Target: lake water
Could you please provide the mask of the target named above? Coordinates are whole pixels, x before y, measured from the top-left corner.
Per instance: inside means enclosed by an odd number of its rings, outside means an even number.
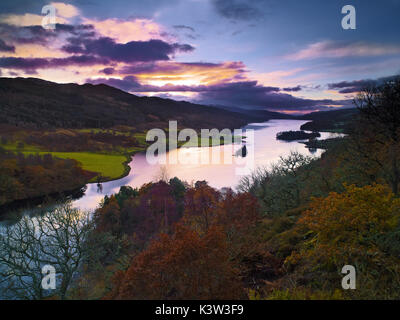
[[[242,177],[236,170],[245,165],[236,163],[247,159],[240,159],[234,154],[243,147],[239,144],[229,145],[203,148],[181,148],[167,152],[167,159],[175,158],[180,159],[190,157],[200,159],[205,153],[211,156],[212,152],[220,153],[220,163],[202,164],[200,160],[196,163],[178,164],[167,163],[163,165],[159,164],[149,164],[144,153],[134,155],[130,164],[131,170],[128,176],[121,179],[103,183],[100,189],[96,183],[86,185],[87,189],[84,196],[74,202],[75,206],[85,210],[91,210],[97,207],[103,197],[118,192],[120,187],[126,185],[134,187],[139,187],[144,184],[158,179],[162,171],[166,172],[170,178],[176,177],[189,183],[199,180],[205,180],[212,186],[216,188],[229,187],[235,188]],[[298,130],[302,124],[308,122],[301,120],[271,120],[267,122],[250,124],[243,128],[247,150],[254,155],[254,168],[261,166],[269,166],[278,160],[280,156],[288,155],[292,151],[297,151],[305,155],[312,155],[317,157],[321,155],[322,150],[317,150],[312,153],[305,145],[297,141],[287,142],[276,139],[276,134],[281,131]],[[249,136],[245,131],[253,128],[254,136],[253,142],[248,140]],[[337,136],[337,134],[321,133],[320,139],[324,139]],[[230,161],[225,160],[224,155],[231,157]]]

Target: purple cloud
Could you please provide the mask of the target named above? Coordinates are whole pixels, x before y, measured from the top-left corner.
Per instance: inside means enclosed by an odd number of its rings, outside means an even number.
[[[87,83],[98,84],[106,84],[132,93],[147,92],[160,92],[160,96],[172,92],[195,92],[199,94],[195,101],[204,104],[214,104],[238,107],[251,109],[252,108],[275,110],[320,110],[328,107],[326,105],[351,105],[351,100],[342,100],[338,101],[329,99],[320,100],[304,99],[295,97],[289,94],[280,93],[280,88],[260,85],[255,81],[247,81],[209,85],[192,86],[167,84],[162,86],[143,85],[139,83],[138,79],[132,76],[128,76],[121,79],[111,78],[107,79],[103,78],[99,79],[87,79]]]
[[[102,78],[94,79],[87,79],[86,82],[89,83],[97,85],[98,84],[105,84],[125,91],[130,92],[135,91],[135,89],[140,90],[141,90],[142,86],[137,80],[134,76],[127,76],[122,79],[111,78],[107,79]]]
[[[284,88],[281,90],[288,92],[297,92],[302,90],[302,87],[299,85],[295,87],[290,87]]]
[[[211,0],[217,12],[223,17],[234,20],[245,20],[243,21],[258,19],[263,16],[262,12],[259,7],[267,5],[261,0],[245,1],[247,0]]]
[[[240,73],[244,73],[245,72],[243,63],[239,62],[221,63],[193,62],[180,62],[158,63],[155,60],[150,62],[139,62],[128,65],[121,68],[115,73],[124,74],[129,74],[152,73],[160,73],[164,72],[173,73],[177,74],[197,67],[202,68],[217,68],[222,67],[226,68],[235,69]]]
[[[32,26],[17,26],[0,23],[0,37],[5,39],[9,42],[16,44],[35,44],[46,45],[62,34],[67,34],[71,36],[79,37],[83,39],[88,38],[95,36],[95,31],[93,25],[86,24],[79,25],[57,24],[55,30],[49,30],[45,29],[41,26],[36,25]]]
[[[179,30],[184,30],[192,32],[195,32],[195,29],[192,27],[184,25],[174,25],[173,28]]]
[[[15,47],[11,45],[7,45],[1,38],[0,40],[0,51],[9,52],[15,52]]]
[[[106,75],[110,75],[115,73],[115,69],[110,67],[106,68],[105,68],[101,70],[100,71],[100,72],[106,74]]]
[[[84,54],[95,55],[109,59],[113,61],[124,62],[128,63],[131,62],[143,61],[141,62],[153,61],[170,60],[169,56],[174,54],[177,52],[188,52],[194,50],[194,48],[187,44],[180,44],[178,43],[170,44],[161,40],[137,41],[131,41],[124,44],[116,43],[114,39],[107,37],[102,37],[97,39],[79,38],[68,38],[68,43],[61,48],[66,52],[76,54]]]
[[[356,93],[361,91],[365,88],[382,84],[387,81],[393,80],[395,78],[399,76],[387,76],[389,77],[384,77],[373,80],[374,79],[366,79],[351,81],[343,81],[335,83],[330,83],[328,84],[328,88],[332,90],[339,90],[339,93],[346,94],[352,93]]]
[[[6,57],[0,58],[0,67],[4,68],[13,69],[18,69],[27,71],[31,73],[38,69],[62,67],[73,65],[90,66],[90,65],[103,64],[109,63],[108,59],[96,57],[83,55],[75,55],[65,58],[53,58],[49,59],[43,58],[28,58]]]

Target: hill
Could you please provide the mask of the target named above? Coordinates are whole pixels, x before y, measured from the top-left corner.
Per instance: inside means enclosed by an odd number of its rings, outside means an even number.
[[[242,114],[253,117],[257,117],[258,121],[266,121],[272,119],[296,119],[296,117],[291,115],[286,114],[267,110],[253,109],[246,109],[242,108],[225,106],[221,105],[213,105],[213,107],[214,107],[229,111]]]
[[[310,113],[302,116],[297,117],[297,119],[312,120],[312,121],[306,123],[300,127],[301,130],[314,131],[320,131],[337,132],[348,133],[350,124],[357,116],[359,111],[355,108],[350,108],[348,109],[342,109],[329,111],[317,112]]]
[[[144,130],[150,128],[164,128],[168,126],[168,120],[177,120],[180,127],[201,128],[238,128],[250,122],[269,120],[268,115],[255,115],[239,113],[208,106],[154,97],[140,97],[103,84],[96,85],[88,84],[81,85],[75,84],[59,84],[34,78],[0,78],[0,124],[16,125],[20,127],[41,128],[106,128],[121,125],[130,126],[137,130]]]

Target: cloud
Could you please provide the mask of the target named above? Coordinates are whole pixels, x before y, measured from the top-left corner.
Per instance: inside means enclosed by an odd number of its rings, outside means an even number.
[[[121,19],[113,18],[102,20],[84,18],[83,20],[85,24],[93,25],[97,31],[102,36],[112,38],[121,43],[125,43],[133,40],[138,41],[147,41],[153,39],[157,39],[167,41],[172,41],[177,40],[172,37],[170,37],[166,30],[162,26],[150,19],[129,19],[125,20]]]
[[[349,57],[372,56],[393,55],[400,54],[400,45],[388,45],[376,44],[361,42],[350,42],[352,43],[345,42],[325,41],[321,41],[309,45],[305,48],[295,53],[286,56],[287,59],[294,60],[299,60],[323,58],[336,58]]]
[[[287,87],[282,89],[283,91],[290,92],[297,92],[302,90],[302,87],[299,85],[295,86],[297,87]]]
[[[0,15],[0,23],[3,23],[16,26],[32,26],[36,25],[41,26],[44,16],[35,14],[26,13],[26,14],[21,15],[11,14],[3,15],[5,14]],[[68,23],[68,20],[63,18],[59,16],[56,17],[56,22],[65,24]]]
[[[0,37],[14,44],[39,44],[43,46],[47,46],[60,36],[66,34],[70,36],[78,36],[82,38],[91,37],[95,36],[95,31],[93,25],[80,25],[60,24],[56,24],[56,30],[49,30],[45,29],[38,25],[32,26],[19,26],[4,24],[0,24]]]
[[[239,81],[245,79],[246,70],[245,66],[242,62],[234,61],[230,61],[219,63],[197,62],[156,61],[148,62],[136,62],[113,67],[113,76],[121,78],[127,75],[134,75],[143,83],[148,83],[159,87],[169,83],[188,85],[208,85],[225,82],[234,81]],[[104,74],[103,70],[99,71]]]
[[[251,1],[245,0],[212,0],[212,2],[218,14],[219,14],[223,17],[233,20],[244,20],[244,21],[256,19],[262,18],[263,14],[258,4],[264,1],[260,0],[256,1],[255,0]]]
[[[61,2],[52,2],[49,4],[56,8],[56,15],[65,18],[71,18],[76,16],[80,14],[80,12],[78,8],[70,4],[66,4]]]
[[[1,51],[6,52],[15,52],[15,47],[11,45],[7,45],[1,38],[0,41],[0,53]]]
[[[227,62],[219,63],[197,62],[183,62],[167,61],[169,62],[161,61],[154,61],[152,62],[143,62],[127,65],[118,70],[118,73],[125,74],[148,74],[146,75],[154,74],[156,75],[163,74],[168,76],[173,75],[184,75],[186,74],[197,75],[201,74],[211,78],[214,73],[218,72],[222,73],[225,77],[230,73],[232,76],[244,73],[245,65],[241,62]]]
[[[38,14],[27,13],[23,14],[0,14],[0,23],[3,23],[16,26],[41,26],[44,15]],[[56,8],[56,23],[63,24],[67,24],[71,18],[77,17],[80,13],[78,8],[70,4],[66,4],[61,2],[53,2],[49,4]],[[27,4],[23,4],[23,6],[27,7]],[[40,4],[39,9],[40,10],[42,6]],[[38,9],[37,6],[35,9]]]
[[[255,81],[248,81],[250,82],[233,83],[224,85],[220,88],[217,87],[212,90],[201,93],[199,99],[202,103],[217,104],[247,108],[258,108],[272,110],[308,110],[317,109],[322,106],[331,105],[342,105],[344,101],[336,101],[328,99],[321,100],[317,100],[298,98],[286,93],[281,93],[279,88],[260,85]]]
[[[184,25],[174,25],[173,28],[179,30],[184,30],[188,31],[195,32],[195,29],[192,27]]]
[[[100,72],[106,74],[106,75],[110,75],[114,73],[115,73],[115,69],[110,67],[106,68],[105,68],[101,70],[100,71]]]
[[[75,55],[70,57],[62,58],[31,58],[9,57],[0,57],[0,67],[10,69],[17,69],[26,71],[31,74],[34,70],[39,69],[56,68],[69,66],[73,65],[82,66],[89,66],[101,64],[105,64],[109,63],[108,59],[96,57],[84,55]]]
[[[112,78],[107,79],[103,78],[93,79],[87,79],[86,83],[90,83],[95,85],[100,84],[105,84],[125,91],[130,92],[135,91],[135,89],[139,90],[141,87],[140,83],[137,80],[134,76],[127,76],[122,79]]]
[[[239,107],[251,109],[253,108],[284,111],[297,110],[323,110],[335,106],[349,105],[351,100],[333,100],[329,99],[317,100],[298,98],[289,94],[281,93],[281,88],[260,85],[255,81],[249,81],[222,83],[211,85],[201,85],[195,86],[166,84],[162,86],[146,85],[142,85],[137,77],[131,76],[127,76],[122,79],[114,78],[107,78],[87,79],[86,82],[94,84],[105,84],[133,93],[154,93],[159,92],[158,96],[169,94],[175,92],[179,94],[185,92],[196,93],[197,97],[192,101],[204,104],[213,104]]]
[[[345,81],[334,83],[330,83],[328,84],[328,88],[332,90],[340,90],[337,92],[344,94],[352,93],[356,93],[362,91],[364,88],[383,84],[384,82],[392,80],[398,77],[399,76],[387,76],[389,77],[384,77],[376,79],[366,79],[351,81]]]
[[[137,41],[133,41],[123,44],[114,42],[115,40],[107,37],[103,37],[95,39],[81,38],[77,37],[68,39],[68,43],[61,48],[67,53],[96,55],[102,57],[115,61],[122,62],[150,61],[169,60],[169,56],[179,52],[189,52],[194,50],[194,48],[187,44],[182,44],[176,43],[170,44],[161,40]]]

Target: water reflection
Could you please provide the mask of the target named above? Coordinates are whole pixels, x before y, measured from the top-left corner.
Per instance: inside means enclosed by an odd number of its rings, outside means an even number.
[[[250,124],[242,129],[254,129],[254,156],[255,166],[268,166],[279,159],[279,156],[283,156],[287,155],[292,151],[297,151],[306,155],[320,156],[323,150],[315,149],[309,150],[305,145],[295,141],[291,142],[276,140],[276,134],[281,131],[299,130],[299,127],[307,121],[300,120],[272,120],[267,122]],[[139,187],[143,184],[154,180],[160,170],[162,165],[157,164],[151,165],[146,161],[145,154],[139,153],[134,156],[130,164],[131,170],[129,175],[119,180],[103,183],[103,193],[99,194],[96,184],[89,184],[85,196],[75,202],[76,206],[86,209],[91,209],[95,208],[104,196],[117,192],[122,185],[128,185],[134,187]],[[190,183],[199,180],[206,180],[212,186],[217,188],[230,187],[234,188],[240,180],[241,176],[237,175],[235,169],[239,166],[232,160],[230,164],[223,163],[211,164],[165,164],[170,177],[177,177]],[[241,153],[242,147],[242,143],[237,145],[221,146],[206,148],[197,148],[179,149],[168,152],[167,157],[200,157],[206,153],[212,153],[217,147],[221,153],[221,160],[227,147],[230,151],[233,159],[237,152]],[[321,133],[321,140],[336,136],[329,133]],[[244,138],[246,142],[246,149],[248,149],[250,143]]]
[[[227,154],[231,161],[225,162],[202,164],[201,160],[197,163],[157,164],[149,164],[144,153],[134,155],[130,163],[131,170],[128,176],[121,179],[103,183],[96,183],[88,184],[85,190],[69,196],[75,206],[85,210],[92,210],[96,208],[105,195],[110,195],[119,191],[120,187],[126,185],[138,188],[144,184],[155,180],[161,170],[166,170],[170,178],[175,177],[190,183],[200,180],[205,180],[212,186],[220,189],[226,187],[235,188],[242,176],[238,175],[236,170],[240,165],[235,159],[248,157],[248,153],[254,149],[254,167],[261,166],[267,167],[272,163],[277,161],[280,156],[288,155],[292,151],[297,151],[306,155],[320,156],[323,150],[308,148],[303,144],[296,141],[288,142],[276,139],[276,134],[281,131],[297,130],[307,121],[301,120],[271,120],[267,122],[250,124],[242,129],[254,129],[254,145],[244,136],[241,143],[230,145],[202,148],[183,148],[169,151],[166,155],[168,159],[187,159],[195,157],[201,158],[208,155],[212,160],[216,152],[222,161]],[[39,214],[47,207],[43,205],[29,210],[29,214]],[[338,136],[338,134],[322,133],[320,139],[325,139]]]

